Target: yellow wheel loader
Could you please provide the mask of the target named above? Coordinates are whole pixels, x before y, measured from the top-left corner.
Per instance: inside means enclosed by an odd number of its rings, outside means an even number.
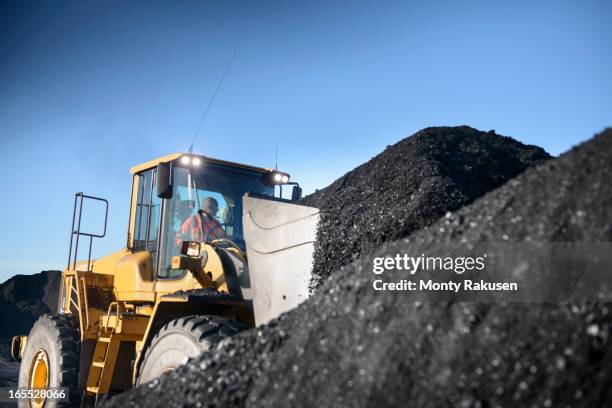
[[[13,337],[12,355],[20,360],[19,387],[41,389],[65,388],[68,392],[67,402],[41,398],[20,401],[24,406],[93,405],[100,395],[119,392],[149,381],[174,369],[196,355],[215,346],[221,340],[274,318],[307,298],[318,214],[318,209],[295,204],[302,194],[298,184],[289,182],[289,175],[275,170],[240,164],[189,153],[176,153],[131,168],[133,178],[126,247],[105,257],[91,260],[93,240],[106,235],[108,201],[81,193],[75,195],[68,264],[63,273],[57,314],[40,316],[28,336]],[[103,228],[96,233],[82,230],[83,214],[92,203],[98,203],[104,210]],[[282,186],[292,186],[292,200],[282,199]],[[79,251],[85,245],[87,260],[77,261]]]

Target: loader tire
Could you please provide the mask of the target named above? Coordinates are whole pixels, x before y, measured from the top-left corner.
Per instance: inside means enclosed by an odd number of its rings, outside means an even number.
[[[54,407],[73,406],[79,402],[81,393],[78,389],[80,335],[75,321],[70,315],[55,315],[45,314],[36,321],[28,336],[26,345],[20,365],[18,384],[19,388],[67,388],[66,402],[40,399],[19,401],[19,407]]]
[[[241,323],[214,316],[204,316],[192,315],[172,320],[161,328],[151,341],[140,364],[137,384],[143,384],[175,369],[200,353],[209,350],[218,342],[247,328]]]

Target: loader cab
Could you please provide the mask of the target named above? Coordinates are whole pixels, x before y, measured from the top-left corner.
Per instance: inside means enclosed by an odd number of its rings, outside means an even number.
[[[185,277],[186,271],[172,268],[171,263],[173,257],[180,254],[181,240],[205,240],[199,230],[190,227],[207,200],[214,200],[218,208],[216,214],[209,214],[218,231],[213,235],[226,237],[245,250],[242,221],[242,197],[247,192],[270,196],[274,196],[274,176],[279,173],[272,170],[234,163],[195,155],[177,154],[146,163],[131,170],[134,174],[130,220],[130,231],[128,235],[128,247],[133,253],[147,251],[151,257],[152,280],[177,280]]]

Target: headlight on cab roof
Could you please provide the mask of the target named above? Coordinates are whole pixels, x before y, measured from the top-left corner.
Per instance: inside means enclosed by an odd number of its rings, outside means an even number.
[[[180,157],[179,162],[184,165],[188,166],[189,165],[196,167],[200,166],[203,162],[203,159],[199,157],[195,156],[188,155],[184,155]]]
[[[270,172],[265,174],[263,178],[265,184],[270,185],[279,185],[288,183],[290,178],[289,174],[277,171],[272,171]]]

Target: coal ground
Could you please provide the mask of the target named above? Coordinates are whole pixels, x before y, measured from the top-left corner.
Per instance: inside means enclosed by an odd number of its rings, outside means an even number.
[[[304,198],[301,203],[322,209],[315,250],[311,288],[317,287],[329,274],[352,261],[361,254],[369,252],[383,243],[406,236],[431,224],[447,212],[460,208],[519,174],[529,167],[540,163],[551,157],[540,147],[523,144],[509,137],[497,135],[494,131],[485,132],[466,126],[452,127],[435,127],[427,128],[389,147],[377,156],[346,174],[327,187]]]
[[[470,407],[561,406],[610,406],[612,399],[612,354],[608,343],[612,321],[609,304],[486,303],[414,302],[403,291],[382,294],[371,289],[372,273],[354,263],[333,273],[306,303],[267,325],[241,334],[222,343],[218,349],[201,355],[167,376],[112,399],[107,406],[321,406],[355,407],[452,406]],[[543,241],[612,241],[612,131],[608,130],[558,158],[526,171],[500,188],[408,237],[406,244],[418,249],[424,247],[443,250],[449,242]]]

